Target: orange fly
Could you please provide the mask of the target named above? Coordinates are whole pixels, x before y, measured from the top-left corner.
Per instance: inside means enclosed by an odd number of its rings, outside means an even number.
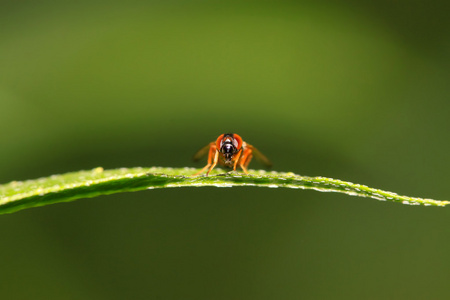
[[[207,176],[218,163],[224,166],[235,169],[239,165],[247,175],[248,173],[247,168],[253,156],[268,167],[271,167],[271,163],[261,152],[251,145],[242,140],[242,139],[238,134],[227,133],[219,136],[215,142],[211,142],[196,153],[193,158],[195,162],[207,154],[208,154],[208,163],[203,169],[194,175],[195,176],[200,174],[207,170],[206,174]]]

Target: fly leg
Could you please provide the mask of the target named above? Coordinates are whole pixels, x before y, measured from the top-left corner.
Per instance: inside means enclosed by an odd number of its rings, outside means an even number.
[[[253,150],[249,148],[245,148],[245,149],[239,163],[240,167],[243,169],[246,174],[248,174],[247,167],[249,164],[253,156],[252,151]]]
[[[210,171],[214,168],[217,163],[218,159],[218,155],[219,153],[217,150],[216,146],[213,144],[211,144],[209,151],[208,158],[208,162],[206,166],[202,168],[203,169],[191,176],[196,176],[201,174],[206,170],[209,168],[208,172],[205,174],[208,175]],[[214,157],[214,162],[213,160]]]
[[[219,151],[216,150],[215,152],[214,159],[213,163],[206,174],[206,176],[208,176],[210,172],[216,165],[218,161]]]

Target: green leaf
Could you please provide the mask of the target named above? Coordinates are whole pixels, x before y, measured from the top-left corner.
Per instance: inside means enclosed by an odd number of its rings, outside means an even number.
[[[208,176],[191,176],[197,170],[190,168],[163,168],[159,167],[145,168],[126,168],[106,170],[100,167],[89,171],[80,171],[20,182],[14,181],[0,186],[0,214],[9,213],[28,208],[92,197],[109,194],[159,188],[192,187],[213,186],[218,187],[253,186],[275,188],[310,189],[325,192],[339,192],[354,196],[367,197],[385,201],[391,201],[406,204],[432,206],[446,206],[450,201],[442,201],[403,196],[362,185],[329,178],[300,176],[293,173],[270,172],[250,170],[248,175],[235,172],[222,173],[221,169],[216,169]]]

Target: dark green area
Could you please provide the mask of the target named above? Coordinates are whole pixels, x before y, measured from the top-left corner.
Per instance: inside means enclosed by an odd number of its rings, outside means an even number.
[[[1,2],[0,7],[0,138],[0,183],[18,181],[102,166],[106,169],[141,166],[201,167],[189,161],[195,152],[224,132],[236,132],[273,160],[275,170],[336,178],[407,195],[448,200],[450,104],[450,43],[450,22],[444,1],[377,1],[349,1],[318,3],[310,1],[253,2],[245,1],[140,2],[109,2],[106,6],[98,1],[58,2]],[[23,211],[0,216],[1,253],[0,290],[4,299],[327,299],[449,299],[450,211],[444,209],[399,205],[331,193],[250,188],[161,189],[113,195]],[[261,168],[256,161],[250,167]]]

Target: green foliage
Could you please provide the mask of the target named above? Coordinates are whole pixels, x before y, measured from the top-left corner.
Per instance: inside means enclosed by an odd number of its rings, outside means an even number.
[[[81,171],[20,182],[15,181],[4,185],[0,185],[0,214],[9,213],[27,208],[91,197],[121,192],[126,192],[158,188],[211,186],[222,187],[245,186],[253,186],[275,188],[311,189],[324,192],[339,192],[354,196],[367,197],[385,201],[399,202],[405,204],[432,206],[446,206],[450,201],[441,201],[403,196],[390,192],[375,189],[362,185],[324,177],[311,177],[301,176],[290,173],[271,172],[250,170],[248,175],[235,172],[220,173],[220,169],[215,170],[208,176],[190,176],[195,173],[195,169],[187,168],[176,169],[155,167],[151,168],[140,168],[105,170],[101,167],[88,171]]]

